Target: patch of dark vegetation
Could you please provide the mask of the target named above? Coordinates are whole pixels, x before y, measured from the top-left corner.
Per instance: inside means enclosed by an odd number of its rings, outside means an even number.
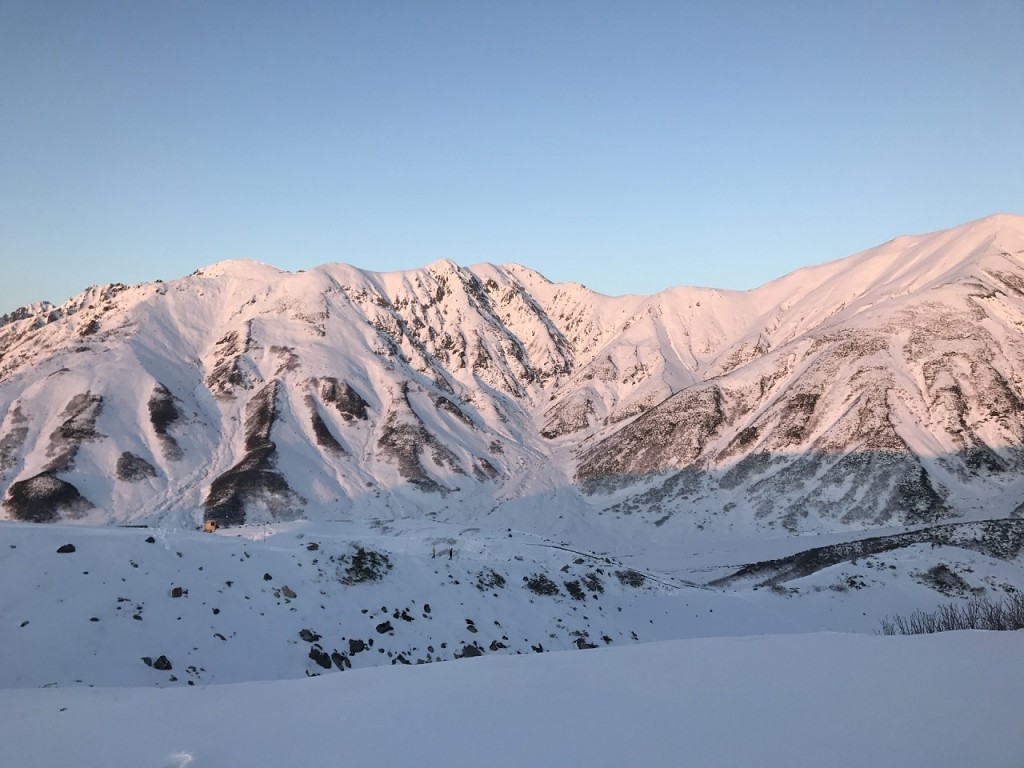
[[[311,425],[313,430],[317,445],[336,455],[344,455],[346,452],[336,437],[332,434],[320,413],[315,398],[311,395],[305,396],[305,402],[310,412]]]
[[[74,485],[58,478],[50,472],[43,472],[28,479],[16,482],[9,487],[4,506],[13,518],[22,521],[43,523],[54,522],[60,518],[62,513],[68,517],[79,517],[94,506],[82,496]]]
[[[595,572],[588,572],[581,580],[584,586],[590,591],[598,594],[604,592],[604,587],[602,581]]]
[[[116,465],[116,475],[119,480],[127,482],[137,482],[157,476],[157,471],[150,463],[140,456],[126,451],[121,454]]]
[[[97,441],[106,437],[96,431],[96,421],[102,409],[104,397],[87,392],[73,396],[60,416],[65,419],[50,435],[46,454],[53,459],[44,469],[48,472],[64,471],[71,468],[82,443]]]
[[[1009,631],[1024,629],[1024,593],[1014,592],[997,601],[985,596],[975,597],[962,604],[952,603],[941,606],[935,611],[929,613],[918,611],[906,616],[900,615],[883,619],[878,633],[884,635],[905,635],[928,634],[945,631],[968,630]]]
[[[828,589],[832,591],[843,593],[853,590],[860,590],[866,588],[867,584],[862,577],[855,575],[846,575],[837,582],[829,585]],[[771,585],[773,590],[782,585]]]
[[[170,427],[181,420],[181,413],[177,400],[173,395],[163,384],[157,383],[147,404],[151,423],[156,434],[161,443],[165,457],[169,460],[180,460],[183,455],[182,451],[174,437],[168,433]]]
[[[433,399],[434,405],[438,410],[446,412],[450,414],[467,426],[474,427],[475,425],[472,419],[454,402],[449,398],[443,395],[436,395]]]
[[[572,580],[564,582],[565,589],[574,600],[586,600],[586,594],[583,589],[578,580]]]
[[[551,596],[558,595],[560,591],[558,587],[549,577],[544,574],[533,574],[528,577],[523,577],[526,588],[538,595]]]
[[[280,361],[279,366],[274,375],[279,376],[285,372],[292,372],[300,369],[301,365],[300,360],[293,347],[273,345],[269,349],[270,353],[276,355]]]
[[[499,473],[492,463],[485,458],[477,458],[473,466],[473,475],[478,481],[483,482],[497,478]]]
[[[591,399],[581,394],[577,395],[558,404],[548,412],[549,418],[542,427],[540,433],[545,439],[550,440],[588,428],[592,418],[596,416],[595,406]]]
[[[399,410],[393,410],[389,413],[377,444],[382,453],[397,463],[399,472],[408,482],[423,491],[446,495],[453,490],[432,479],[421,459],[423,452],[429,450],[431,460],[439,467],[446,467],[456,474],[466,474],[455,454],[428,431],[410,403],[408,382],[401,384],[401,403],[405,406]]]
[[[696,466],[705,449],[721,432],[727,422],[722,391],[717,385],[686,388],[669,398],[658,407],[644,414],[622,429],[588,449],[581,455],[576,477],[587,488],[596,488],[590,481],[613,477],[634,478],[652,475],[669,470]]]
[[[978,552],[998,559],[1009,560],[1024,552],[1024,520],[1011,518],[967,523],[944,524],[888,536],[871,537],[849,542],[806,550],[787,557],[750,564],[729,575],[710,582],[708,586],[726,586],[740,580],[759,579],[758,586],[770,586],[806,576],[842,562],[903,548],[917,544],[958,547]]]
[[[300,513],[305,500],[291,489],[286,480],[275,468],[276,445],[270,440],[270,431],[277,414],[276,399],[280,383],[275,379],[254,395],[246,407],[246,453],[240,462],[214,480],[204,504],[204,521],[214,521],[220,527],[244,524],[248,507],[258,505],[265,507],[273,519],[280,520],[292,519]]]
[[[506,583],[505,577],[491,569],[484,569],[478,573],[476,585],[481,592],[504,587]]]
[[[14,467],[18,460],[18,451],[24,443],[29,431],[27,427],[23,425],[28,421],[19,404],[8,411],[6,418],[0,420],[0,424],[6,421],[11,427],[7,433],[0,439],[0,481],[8,470]]]
[[[923,573],[916,574],[918,581],[950,597],[967,597],[980,591],[972,588],[968,582],[954,570],[944,563],[939,563]]]
[[[697,495],[704,487],[704,479],[702,471],[692,468],[686,468],[672,473],[663,481],[649,489],[609,507],[607,511],[615,514],[630,515],[638,513],[661,520],[661,524],[671,517],[679,506],[678,502],[687,500]],[[600,479],[587,482],[584,492],[601,492],[603,483]],[[609,478],[611,487],[615,485],[615,481]]]
[[[334,406],[346,421],[359,420],[368,420],[368,402],[346,382],[339,382],[336,378],[328,377],[320,380],[320,397],[323,402]]]
[[[643,586],[646,580],[646,576],[639,572],[631,569],[615,571],[615,575],[623,585],[638,588]]]
[[[246,406],[245,437],[245,447],[247,451],[257,450],[271,443],[270,436],[271,428],[278,415],[277,404],[277,397],[280,387],[279,380],[274,379],[252,397]]]
[[[356,546],[351,554],[340,557],[345,568],[340,568],[339,579],[342,583],[350,585],[362,583],[380,581],[393,567],[391,560],[385,553],[377,551],[360,546]]]
[[[905,473],[898,483],[890,499],[890,506],[906,510],[905,521],[910,524],[936,522],[942,518],[951,516],[951,512],[942,497],[933,485],[927,472],[922,465],[918,470]]]
[[[4,435],[0,440],[0,478],[2,478],[4,473],[15,466],[17,462],[17,455],[19,450],[24,443],[29,431],[27,427],[18,426],[13,428]]]

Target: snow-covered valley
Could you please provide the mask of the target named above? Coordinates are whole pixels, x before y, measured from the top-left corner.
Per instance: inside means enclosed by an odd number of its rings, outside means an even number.
[[[960,632],[914,637],[875,636],[883,618],[983,593],[995,597],[1024,586],[1019,531],[998,537],[1018,548],[1015,557],[993,557],[974,548],[983,537],[965,531],[964,546],[919,543],[848,560],[766,586],[728,559],[794,555],[793,539],[733,542],[679,559],[680,567],[669,573],[644,567],[645,553],[593,552],[522,531],[454,528],[429,521],[265,524],[204,533],[186,530],[2,523],[0,562],[0,762],[5,765],[160,766],[274,766],[297,760],[319,765],[338,759],[394,765],[731,765],[858,766],[868,764],[1017,766],[1024,755],[1024,740],[1015,724],[1024,705],[1024,637],[1021,632]],[[705,585],[726,573],[740,576],[727,586]]]

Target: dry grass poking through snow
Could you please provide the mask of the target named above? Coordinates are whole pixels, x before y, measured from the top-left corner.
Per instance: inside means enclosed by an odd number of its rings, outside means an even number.
[[[1013,630],[1024,629],[1024,594],[1017,592],[995,601],[987,597],[975,597],[963,604],[949,603],[941,606],[931,613],[917,611],[907,616],[896,616],[882,620],[880,635],[898,635],[926,634],[947,631],[972,629],[983,630]]]

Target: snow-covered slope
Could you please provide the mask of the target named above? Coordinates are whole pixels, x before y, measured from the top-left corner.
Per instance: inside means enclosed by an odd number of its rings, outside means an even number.
[[[1020,633],[959,632],[921,637],[862,637],[833,634],[666,642],[630,648],[512,658],[487,658],[415,668],[364,670],[316,680],[261,682],[181,690],[99,689],[0,691],[0,760],[4,765],[104,767],[119,766],[276,768],[284,764],[420,766],[624,766],[716,768],[731,766],[958,768],[965,765],[1016,768],[1024,761],[1024,734],[1018,724],[1024,705]]]
[[[648,569],[655,552],[590,552],[521,531],[458,528],[428,521],[246,525],[207,534],[189,530],[0,523],[0,764],[23,766],[277,766],[288,763],[374,762],[387,765],[782,765],[1019,766],[1024,746],[1017,720],[1024,703],[1024,632],[961,632],[925,637],[872,637],[881,619],[983,592],[995,600],[1024,586],[1024,521],[999,521],[839,542],[818,551],[798,552],[798,537],[756,542],[762,562],[738,568],[735,551],[711,549],[688,558],[685,574]]]
[[[518,265],[460,267],[446,260],[403,273],[372,273],[336,263],[294,274],[252,262],[226,261],[168,283],[94,287],[62,306],[32,305],[0,320],[0,488],[5,516],[29,521],[134,522],[195,526],[204,518],[224,524],[269,521],[430,517],[466,525],[482,520],[554,534],[591,532],[600,540],[654,536],[682,541],[706,531],[828,531],[1013,514],[1024,494],[1024,344],[1024,218],[1002,214],[936,234],[902,238],[846,259],[799,271],[747,293],[676,287],[653,296],[604,297],[575,284],[555,284]]]

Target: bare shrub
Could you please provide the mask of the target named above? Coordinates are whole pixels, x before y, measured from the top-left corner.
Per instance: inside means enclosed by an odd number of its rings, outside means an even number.
[[[905,616],[887,617],[881,621],[881,629],[878,633],[884,635],[910,635],[969,629],[1002,631],[1024,629],[1024,593],[1005,595],[1001,600],[992,600],[986,596],[973,598],[964,603],[950,603],[940,606],[933,612],[927,613],[919,610]]]

